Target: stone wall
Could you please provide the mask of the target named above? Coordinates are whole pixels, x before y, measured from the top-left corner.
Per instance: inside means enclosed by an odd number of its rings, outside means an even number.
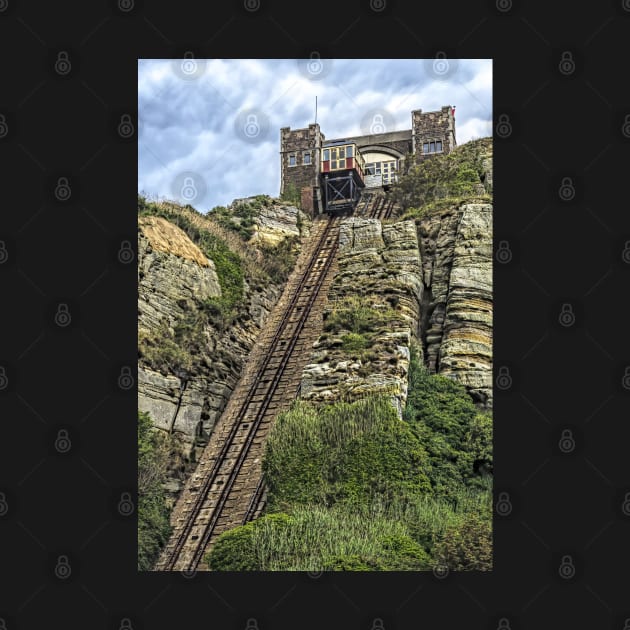
[[[432,140],[441,140],[443,144],[443,152],[448,153],[454,149],[456,145],[455,132],[455,121],[453,112],[451,106],[444,106],[439,110],[431,112],[422,113],[422,110],[416,110],[412,111],[412,122],[413,150],[416,156],[416,161],[419,162],[426,157],[423,153],[423,143]]]
[[[308,128],[293,130],[287,127],[281,129],[281,146],[280,150],[281,160],[281,196],[285,192],[288,184],[293,184],[299,193],[304,187],[319,186],[319,179],[320,149],[325,137],[321,132],[318,124],[311,124]],[[296,166],[289,166],[289,155],[294,153],[296,158]],[[304,164],[304,152],[309,152],[311,159],[311,164]]]

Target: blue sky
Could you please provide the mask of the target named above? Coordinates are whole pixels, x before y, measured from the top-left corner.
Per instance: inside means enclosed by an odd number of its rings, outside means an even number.
[[[368,134],[372,124],[379,121],[387,131],[410,129],[412,109],[431,111],[446,105],[456,106],[456,134],[458,144],[492,134],[492,60],[418,59],[408,60],[320,59],[314,54],[311,60],[234,59],[138,60],[138,191],[152,198],[167,198],[192,205],[203,213],[218,205],[227,205],[237,198],[260,194],[278,196],[280,187],[279,142],[281,127],[304,128],[314,121],[317,95],[317,122],[327,138]]]

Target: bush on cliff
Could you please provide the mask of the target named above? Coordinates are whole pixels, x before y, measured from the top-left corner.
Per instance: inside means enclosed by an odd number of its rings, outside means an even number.
[[[161,486],[165,482],[171,447],[168,440],[153,429],[151,419],[147,413],[139,412],[138,417],[138,570],[151,570],[162,548],[166,543],[171,532],[169,517],[170,511],[166,505],[165,492]]]

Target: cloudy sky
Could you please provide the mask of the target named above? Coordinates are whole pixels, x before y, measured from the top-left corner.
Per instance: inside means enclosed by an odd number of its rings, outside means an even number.
[[[152,198],[167,198],[192,205],[203,213],[218,205],[227,205],[237,198],[260,194],[278,196],[280,187],[279,142],[281,127],[304,128],[315,121],[315,101],[317,96],[317,121],[327,139],[411,128],[411,110],[433,111],[447,105],[456,106],[456,136],[458,144],[492,134],[492,61],[441,59],[387,60],[319,59],[315,56],[307,60],[278,59],[234,60],[216,59],[138,60],[138,191]]]

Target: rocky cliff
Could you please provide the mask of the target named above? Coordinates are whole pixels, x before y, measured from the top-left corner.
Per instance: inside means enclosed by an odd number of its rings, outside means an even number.
[[[252,241],[263,240],[268,247],[264,253],[241,241],[234,235],[194,211],[171,204],[154,204],[150,211],[164,216],[138,216],[138,315],[139,337],[138,396],[139,411],[148,412],[155,427],[176,436],[180,452],[172,461],[180,466],[170,471],[169,489],[174,497],[209,437],[240,375],[244,363],[270,312],[282,291],[286,274],[276,275],[267,273],[256,262],[262,256],[270,257],[290,237],[300,237],[298,223],[308,226],[308,221],[293,207],[273,203],[256,222],[260,227]],[[215,256],[221,256],[223,270],[226,252],[240,248],[249,258],[242,260],[233,254],[233,259],[242,265],[242,290],[228,320],[216,314],[227,298],[215,263],[178,225],[179,221],[189,232],[203,236],[208,230],[223,237],[222,246]],[[279,256],[290,256],[278,264],[289,265],[300,246],[296,241],[294,252],[278,251]],[[268,268],[277,271],[277,267],[267,264]]]
[[[421,219],[418,228],[424,289],[421,308],[422,314],[420,336],[424,350],[425,362],[430,372],[454,377],[466,386],[474,400],[484,407],[492,407],[492,206],[487,204],[464,203]]]
[[[330,289],[328,305],[324,314],[324,332],[316,343],[310,362],[303,371],[301,397],[311,401],[352,400],[371,392],[390,395],[400,413],[406,397],[411,341],[418,331],[420,298],[423,292],[417,235],[413,220],[384,225],[377,219],[348,218],[341,222],[338,258],[339,270]]]
[[[408,177],[399,191],[397,214],[409,220],[344,219],[342,223],[339,247],[339,271],[330,290],[324,330],[303,373],[301,397],[316,401],[354,398],[367,391],[390,393],[400,411],[406,400],[406,377],[411,347],[418,347],[429,372],[451,377],[463,383],[479,408],[492,409],[492,146],[490,138],[460,146],[449,155],[433,160]]]

